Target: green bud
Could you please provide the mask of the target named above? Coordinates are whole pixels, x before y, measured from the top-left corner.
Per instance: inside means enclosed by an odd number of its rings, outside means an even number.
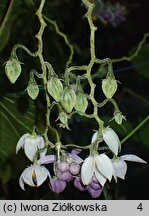
[[[21,73],[21,66],[20,62],[16,59],[11,59],[9,60],[8,60],[5,66],[5,72],[7,76],[10,81],[10,82],[14,84],[20,75]]]
[[[109,99],[111,99],[115,93],[117,89],[117,83],[114,77],[112,76],[108,76],[107,78],[102,81],[102,89],[105,96]]]
[[[75,92],[70,88],[72,87],[66,87],[63,92],[61,102],[61,104],[67,113],[73,112],[72,111],[72,110],[76,102],[76,97]]]
[[[77,92],[76,95],[76,102],[74,108],[75,106],[76,111],[83,112],[84,114],[86,110],[88,105],[88,101],[84,93],[82,92]]]
[[[59,102],[61,99],[61,95],[63,91],[63,87],[62,83],[59,78],[55,77],[51,77],[49,81],[47,83],[47,89],[49,94],[53,97],[55,101]]]
[[[67,114],[63,111],[61,113],[60,111],[58,118],[61,122],[59,125],[61,127],[69,129],[68,124],[68,118],[69,118]]]
[[[34,77],[34,73],[32,70],[30,73],[30,77],[28,85],[27,90],[28,95],[34,100],[36,99],[39,93],[39,88],[36,81],[35,81]]]
[[[36,82],[35,83],[29,84],[27,88],[27,92],[30,97],[34,100],[36,99],[39,93],[39,88]]]
[[[116,123],[120,125],[122,124],[123,119],[126,120],[125,115],[124,117],[120,111],[115,111],[114,113],[114,117],[112,118],[114,118]]]

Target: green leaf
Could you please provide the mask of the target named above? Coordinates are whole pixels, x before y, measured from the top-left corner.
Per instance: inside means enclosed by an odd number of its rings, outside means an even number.
[[[15,0],[5,0],[0,3],[0,51],[2,51],[5,47],[6,46],[10,36],[11,32],[12,24],[13,26],[14,22],[17,18],[22,12],[22,10],[20,10],[20,5],[21,1]]]
[[[132,65],[133,63],[134,69],[135,67],[137,71],[146,78],[149,79],[149,44],[145,44],[147,45],[143,45],[142,48],[137,57],[132,60]]]
[[[15,149],[17,142],[22,135],[27,132],[31,132],[33,128],[34,124],[34,106],[31,100],[28,101],[28,105],[26,99],[22,101],[21,100],[21,105],[19,108],[20,98],[15,96],[10,98],[6,97],[1,98],[0,103],[0,160],[4,162],[11,154],[15,154]],[[27,107],[24,106],[27,104]]]

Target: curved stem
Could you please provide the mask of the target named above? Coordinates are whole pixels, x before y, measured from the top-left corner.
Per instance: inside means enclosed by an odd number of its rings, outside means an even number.
[[[124,56],[120,58],[114,59],[112,59],[112,63],[116,63],[124,61],[131,61],[136,57],[137,57],[142,48],[142,47],[145,43],[147,39],[149,36],[149,32],[147,33],[145,33],[142,40],[140,41],[135,52],[130,56]]]
[[[74,55],[74,51],[73,47],[70,43],[67,37],[67,35],[60,31],[60,30],[56,22],[57,21],[54,21],[47,17],[43,15],[44,19],[48,21],[49,23],[53,25],[55,29],[57,34],[61,36],[64,40],[66,44],[69,48],[70,50],[70,54],[67,62],[66,63],[66,68],[64,69],[67,69],[71,63],[72,61],[72,59]]]

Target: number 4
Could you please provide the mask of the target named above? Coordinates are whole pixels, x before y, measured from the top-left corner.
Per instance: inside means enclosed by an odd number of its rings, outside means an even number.
[[[137,208],[138,210],[142,211],[143,210],[142,203],[140,203]]]

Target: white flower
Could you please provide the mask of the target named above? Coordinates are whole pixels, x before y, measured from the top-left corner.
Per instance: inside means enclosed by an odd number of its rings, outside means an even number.
[[[116,155],[118,154],[118,150],[120,147],[120,141],[118,136],[117,135],[114,130],[108,127],[104,129],[102,133],[104,142],[106,143],[112,152]],[[92,144],[97,138],[98,132],[95,132],[92,137]]]
[[[43,166],[35,165],[31,165],[31,166],[25,169],[21,175],[19,181],[20,187],[24,190],[25,190],[24,187],[24,183],[25,183],[31,186],[36,187],[40,186],[47,178],[48,176],[51,180],[51,177],[49,171]]]
[[[46,153],[46,149],[42,151],[42,150],[45,146],[45,144],[44,140],[42,136],[27,134],[29,133],[25,134],[19,139],[19,140],[16,147],[16,153],[22,148],[24,148],[25,153],[28,158],[32,161],[34,161],[35,154],[36,154],[38,150],[41,150],[40,157],[45,155]]]
[[[102,186],[104,185],[107,179],[111,182],[112,176],[115,176],[114,171],[114,169],[111,161],[105,154],[101,154],[99,155],[95,155],[87,157],[84,162],[81,169],[81,178],[84,185],[87,185],[91,183],[92,181],[92,177],[95,175],[99,182]]]
[[[146,162],[137,156],[136,155],[128,154],[129,155],[125,155],[118,157],[120,158],[112,159],[112,161],[115,171],[116,176],[124,180],[125,178],[125,177],[127,170],[127,165],[125,161],[129,161],[142,163],[146,163]]]

